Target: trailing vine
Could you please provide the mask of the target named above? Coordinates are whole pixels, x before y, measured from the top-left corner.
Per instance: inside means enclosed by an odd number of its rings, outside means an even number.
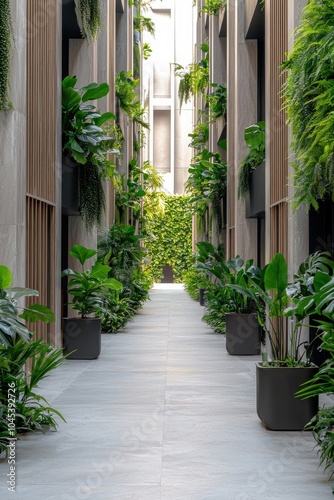
[[[208,41],[206,40],[200,47],[202,52],[204,53],[204,57],[200,61],[189,64],[186,68],[177,63],[174,63],[174,72],[176,76],[180,78],[178,89],[178,95],[180,102],[180,109],[183,103],[186,103],[190,100],[191,96],[195,96],[200,93],[204,93],[209,83],[209,48]]]
[[[281,67],[289,72],[283,90],[284,106],[288,115],[288,121],[292,129],[292,140],[291,147],[295,156],[293,182],[294,187],[293,204],[294,210],[302,203],[308,208],[312,206],[317,209],[320,200],[328,196],[334,201],[334,143],[333,139],[334,123],[334,69],[333,65],[334,41],[333,33],[334,27],[334,13],[332,0],[310,0],[303,11],[301,23],[296,32],[295,44]]]
[[[86,163],[85,165],[81,165],[79,171],[79,212],[86,225],[87,230],[90,230],[94,224],[100,224],[102,215],[105,210],[105,196],[102,179],[99,170],[98,166],[91,163]]]
[[[78,20],[82,36],[88,40],[92,39],[96,39],[101,29],[102,23],[102,18],[101,11],[100,0],[77,0],[78,12]]]
[[[12,45],[12,22],[11,15],[10,0],[2,0],[0,11],[0,34],[1,32],[0,41],[0,111],[5,111],[11,108],[12,105],[9,99],[8,93],[10,82],[11,51]]]
[[[144,107],[142,107],[136,91],[139,84],[139,79],[134,79],[131,71],[127,71],[122,70],[116,75],[115,86],[116,96],[119,100],[120,107],[128,116],[132,121],[144,128],[149,129],[149,124],[144,119],[146,111]]]

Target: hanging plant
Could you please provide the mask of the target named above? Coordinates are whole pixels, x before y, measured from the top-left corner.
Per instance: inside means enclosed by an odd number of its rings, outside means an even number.
[[[180,102],[180,109],[183,103],[186,103],[190,100],[191,96],[196,96],[197,94],[204,93],[209,83],[209,48],[208,41],[207,38],[200,48],[204,55],[204,57],[198,62],[191,63],[185,68],[181,65],[177,63],[173,63],[175,67],[174,70],[175,76],[180,78],[178,90],[178,94]]]
[[[238,174],[238,199],[244,199],[249,189],[249,179],[250,173],[254,171],[265,159],[265,122],[258,122],[245,129],[244,136],[245,141],[248,148],[248,151],[241,163]]]
[[[288,115],[288,122],[291,126],[292,132],[291,148],[295,156],[293,182],[294,186],[293,205],[295,209],[302,203],[308,208],[312,206],[317,209],[320,200],[328,196],[334,200],[334,143],[333,139],[334,123],[334,68],[333,64],[334,42],[333,32],[334,28],[334,13],[332,0],[310,0],[303,12],[300,26],[296,31],[295,43],[282,68],[288,71],[287,79],[283,90],[284,106]]]
[[[83,38],[87,38],[88,41],[92,39],[96,39],[101,29],[102,23],[100,0],[74,0],[76,1],[78,21]]]
[[[1,0],[0,13],[0,85],[0,111],[5,111],[13,107],[8,97],[8,93],[10,81],[11,49],[12,43],[12,25],[10,4],[10,0]]]

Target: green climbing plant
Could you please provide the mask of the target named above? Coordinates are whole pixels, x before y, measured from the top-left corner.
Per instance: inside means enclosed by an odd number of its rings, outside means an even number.
[[[77,4],[78,10],[78,20],[82,36],[88,40],[88,41],[96,39],[101,29],[102,25],[102,20],[100,0],[78,0]]]
[[[144,107],[142,107],[136,91],[139,84],[139,79],[133,78],[131,71],[127,71],[121,70],[116,76],[115,84],[116,96],[119,100],[120,107],[128,116],[133,122],[146,129],[148,129],[149,125],[144,119],[146,111]]]
[[[188,271],[191,267],[193,263],[192,254],[192,212],[189,197],[184,195],[169,195],[161,193],[164,203],[164,209],[163,213],[147,213],[143,229],[145,234],[145,245],[148,251],[148,256],[150,260],[150,269],[152,277],[154,281],[160,281],[162,277],[162,269],[164,265],[169,265],[173,268],[174,282],[183,282]]]
[[[210,120],[213,121],[217,120],[220,116],[225,116],[227,109],[227,88],[225,84],[210,83],[210,85],[214,90],[204,97],[208,105],[210,112]]]
[[[320,200],[328,196],[334,201],[334,144],[333,140],[334,120],[334,70],[332,58],[334,51],[334,13],[332,0],[309,0],[303,11],[301,22],[295,33],[295,43],[282,66],[282,70],[287,70],[287,79],[282,91],[284,105],[292,131],[292,138],[291,147],[296,159],[292,164],[294,171],[293,177],[294,193],[292,201],[294,210],[303,203],[308,209],[312,206],[317,209]]]
[[[12,107],[8,94],[10,82],[11,58],[11,53],[13,36],[12,31],[12,22],[10,4],[10,0],[1,0],[0,17],[0,34],[1,32],[0,41],[0,111],[6,111]]]

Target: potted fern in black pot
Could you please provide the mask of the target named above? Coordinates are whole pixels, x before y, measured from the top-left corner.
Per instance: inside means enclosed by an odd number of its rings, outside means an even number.
[[[62,272],[62,277],[68,277],[69,281],[67,289],[72,298],[70,304],[73,310],[79,313],[78,317],[63,318],[64,323],[63,332],[64,353],[68,359],[95,359],[99,357],[101,350],[101,319],[98,317],[105,308],[107,303],[104,293],[108,290],[120,291],[123,287],[122,283],[115,279],[108,277],[111,267],[97,260],[91,269],[85,269],[85,262],[97,254],[97,250],[87,248],[78,244],[73,246],[69,253],[73,257],[78,260],[82,268],[81,273],[72,269],[67,269]]]

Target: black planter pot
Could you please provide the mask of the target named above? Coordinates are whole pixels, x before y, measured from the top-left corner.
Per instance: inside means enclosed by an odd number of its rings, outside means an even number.
[[[205,306],[205,295],[206,289],[204,288],[200,288],[199,291],[199,302],[201,306]]]
[[[249,180],[249,190],[246,197],[246,218],[264,218],[265,214],[265,161],[254,170],[254,171],[250,173]]]
[[[260,364],[256,364],[257,413],[260,419],[269,430],[301,431],[317,412],[319,404],[317,396],[304,400],[295,397],[294,395],[300,388],[301,384],[311,379],[317,373],[318,367],[312,367],[291,368],[287,367],[265,367]]]
[[[78,216],[79,214],[79,166],[68,158],[63,155],[62,166],[62,213],[65,215],[69,215]]]
[[[101,351],[101,318],[64,318],[63,342],[64,352],[63,350],[64,355],[68,354],[68,359],[80,359],[89,360],[98,358]]]
[[[259,324],[255,313],[246,314],[229,313],[225,315],[226,323],[226,349],[229,354],[234,355],[259,355],[261,351],[261,328]]]

